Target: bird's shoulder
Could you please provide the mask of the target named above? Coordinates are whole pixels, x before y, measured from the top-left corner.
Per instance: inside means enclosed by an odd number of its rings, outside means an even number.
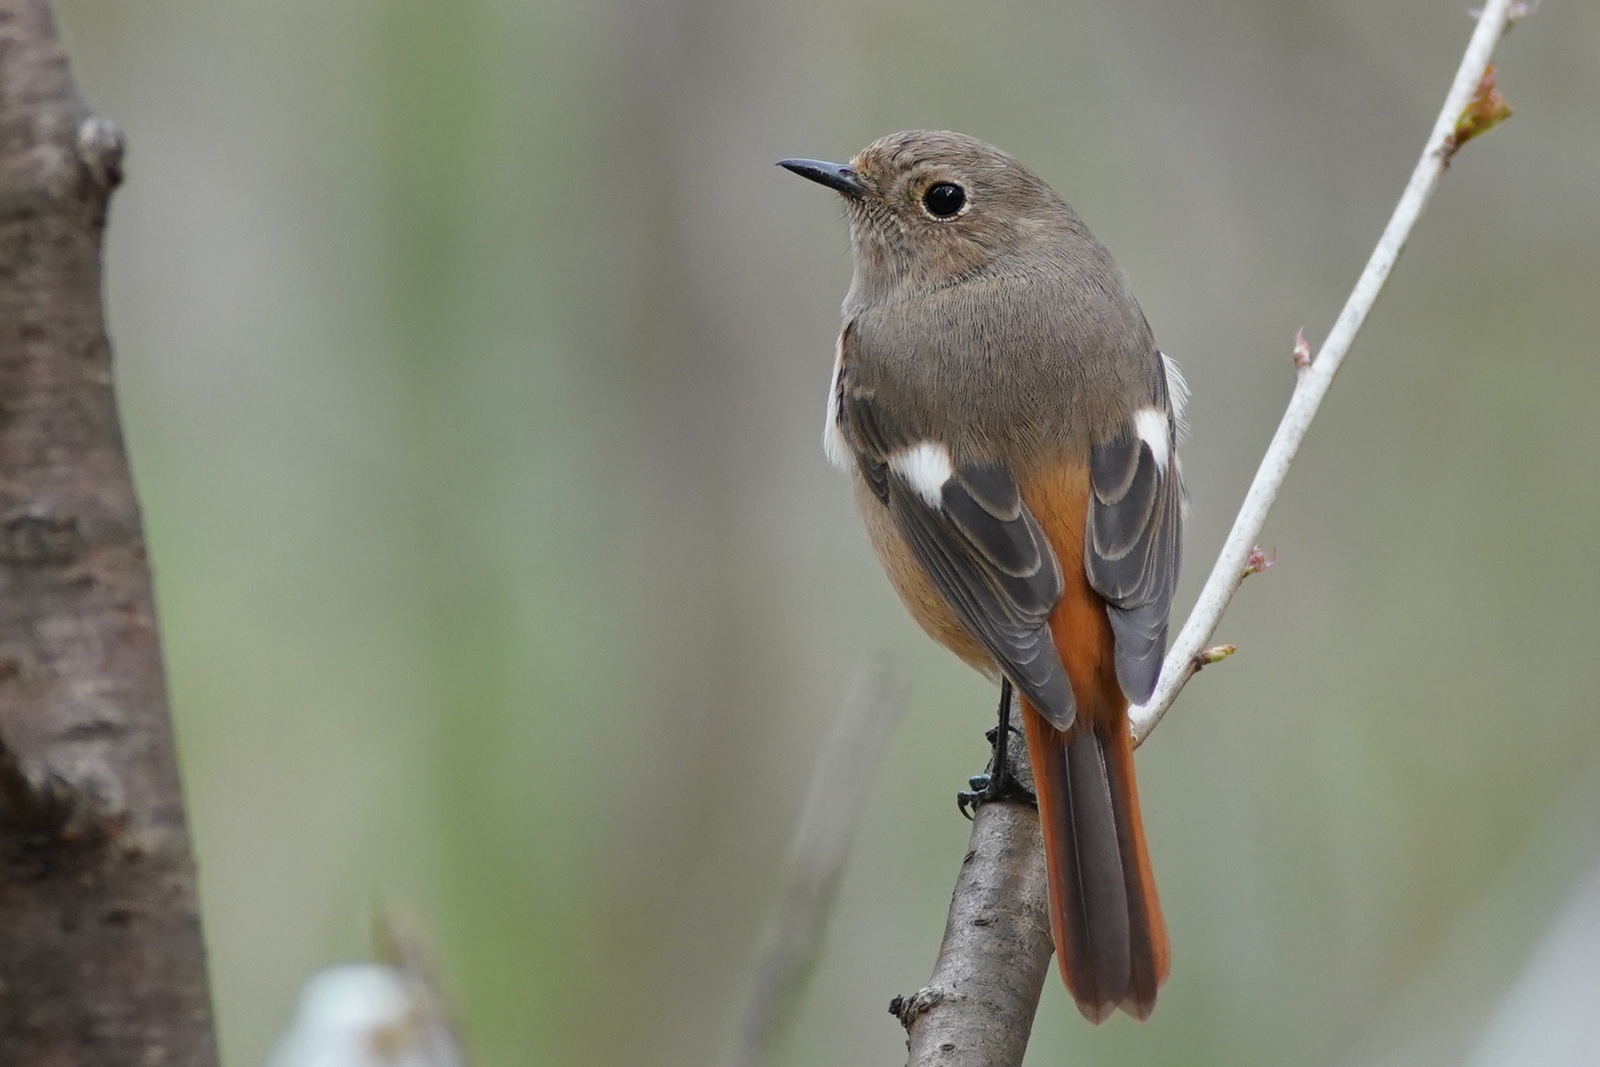
[[[988,272],[900,301],[861,307],[845,322],[840,353],[846,384],[916,432],[943,435],[952,447],[981,446],[991,450],[1035,449],[1049,440],[1076,452],[1126,419],[1133,408],[1158,395],[1159,356],[1141,311],[1116,279],[1088,285],[1068,271],[1039,269],[1037,258],[1029,267]]]

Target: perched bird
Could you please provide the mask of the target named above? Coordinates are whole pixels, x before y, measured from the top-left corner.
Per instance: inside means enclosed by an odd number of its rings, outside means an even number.
[[[894,588],[924,630],[980,672],[1018,692],[1046,845],[1053,936],[1064,981],[1083,1014],[1097,1024],[1119,1007],[1141,1020],[1149,1015],[1168,970],[1169,947],[1141,825],[1127,709],[1151,696],[1162,662],[1179,562],[1183,494],[1175,449],[1183,387],[1110,255],[1058,193],[1013,157],[974,138],[950,132],[911,131],[881,138],[845,165],[795,158],[779,165],[839,192],[848,214],[854,265],[826,408],[824,447],[831,462],[853,474],[859,511]],[[984,801],[1001,795],[1006,768],[995,766]],[[1002,764],[1009,693],[1004,692],[996,762]]]

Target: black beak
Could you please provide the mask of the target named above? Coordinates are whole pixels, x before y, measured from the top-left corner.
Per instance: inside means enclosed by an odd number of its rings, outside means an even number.
[[[859,199],[867,190],[854,170],[847,165],[804,159],[787,159],[779,161],[778,165],[808,179],[833,189],[846,196]]]

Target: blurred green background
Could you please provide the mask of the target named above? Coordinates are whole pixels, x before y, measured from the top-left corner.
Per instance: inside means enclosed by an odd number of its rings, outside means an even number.
[[[903,616],[819,447],[823,398],[849,265],[841,213],[826,193],[772,166],[782,156],[844,157],[896,128],[953,127],[1005,146],[1062,190],[1121,261],[1162,343],[1191,379],[1186,605],[1204,574],[1289,392],[1295,328],[1320,341],[1400,192],[1471,30],[1465,0],[753,2],[738,0],[61,0],[57,8],[84,96],[130,134],[129,179],[113,205],[107,288],[128,437],[148,522],[227,1063],[258,1064],[314,968],[368,953],[367,922],[379,898],[410,900],[429,919],[479,1065],[713,1063],[733,1034],[809,761],[859,663],[880,648],[900,655],[916,686],[870,799],[820,967],[779,1059],[786,1066],[901,1062],[903,1036],[884,1006],[928,977],[967,831],[951,796],[982,763],[993,693]],[[1087,1026],[1053,980],[1040,1011],[1030,1064],[1463,1063],[1600,851],[1597,299],[1600,295],[1600,7],[1551,1],[1502,46],[1500,83],[1518,114],[1458,158],[1309,439],[1265,535],[1280,564],[1248,584],[1218,634],[1241,652],[1200,677],[1140,757],[1146,816],[1174,945],[1174,971],[1152,1022]]]

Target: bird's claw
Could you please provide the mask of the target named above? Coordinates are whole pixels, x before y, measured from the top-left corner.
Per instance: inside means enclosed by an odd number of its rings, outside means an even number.
[[[996,778],[988,773],[976,775],[969,779],[970,791],[962,791],[957,794],[958,809],[969,821],[973,819],[978,808],[985,804],[1004,801],[1037,807],[1037,795],[1010,772],[1008,767]]]

